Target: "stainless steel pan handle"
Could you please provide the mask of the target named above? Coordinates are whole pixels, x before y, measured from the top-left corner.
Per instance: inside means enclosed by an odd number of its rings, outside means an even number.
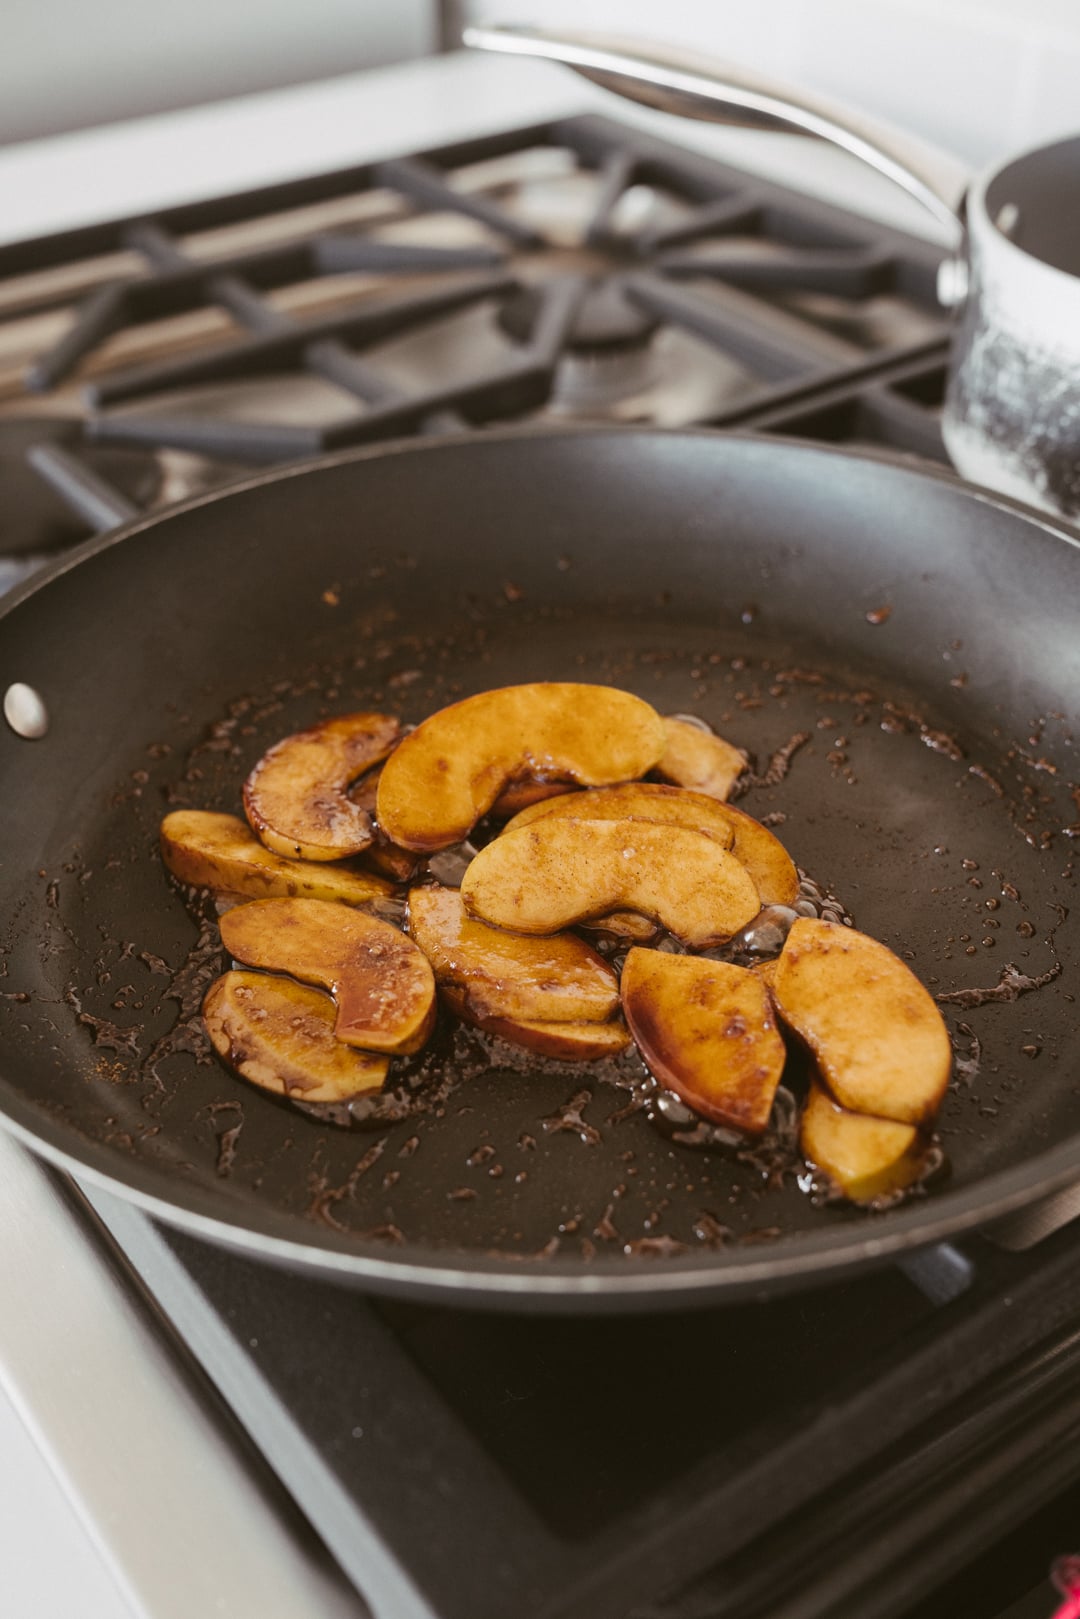
[[[866,162],[918,200],[955,240],[961,235],[960,212],[971,175],[964,164],[952,155],[860,113],[734,65],[648,42],[592,33],[557,34],[529,27],[473,26],[464,30],[464,43],[475,48],[543,58],[564,63],[607,90],[652,107],[706,121],[800,133],[827,140]]]

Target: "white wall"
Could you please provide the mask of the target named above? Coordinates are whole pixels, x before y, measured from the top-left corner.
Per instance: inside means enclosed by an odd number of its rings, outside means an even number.
[[[470,20],[528,22],[551,28],[603,29],[681,42],[830,93],[908,127],[979,164],[1057,135],[1080,131],[1080,0],[662,0],[473,0],[468,0]]]
[[[432,51],[436,37],[434,0],[0,0],[0,144],[381,65]]]

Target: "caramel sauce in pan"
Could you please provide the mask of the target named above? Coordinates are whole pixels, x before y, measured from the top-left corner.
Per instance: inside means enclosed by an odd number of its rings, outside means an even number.
[[[419,1234],[398,1195],[424,1196],[432,1181],[425,1178],[426,1155],[439,1149],[445,1129],[460,1115],[472,1114],[477,1133],[462,1153],[457,1181],[436,1170],[437,1197],[464,1187],[478,1193],[474,1198],[447,1201],[448,1216],[474,1224],[450,1228],[446,1240],[454,1242],[458,1230],[473,1232],[466,1245],[540,1261],[554,1252],[584,1257],[620,1252],[660,1263],[667,1252],[768,1240],[780,1233],[772,1222],[748,1231],[746,1194],[784,1182],[788,1199],[798,1186],[813,1202],[826,1199],[825,1188],[812,1183],[798,1149],[798,1109],[804,1078],[790,1061],[765,1136],[751,1143],[701,1119],[651,1077],[634,1049],[604,1062],[576,1065],[550,1062],[443,1016],[430,1046],[414,1057],[394,1059],[384,1092],[329,1109],[259,1094],[252,1119],[269,1107],[295,1118],[298,1150],[318,1154],[321,1140],[345,1143],[350,1132],[369,1139],[388,1140],[380,1169],[353,1181],[334,1172],[320,1194],[313,1185],[310,1217],[345,1231],[394,1243]],[[225,967],[209,896],[191,896],[200,935],[163,993],[176,1004],[175,1026],[164,1035],[142,1037],[137,1072],[126,1054],[133,1035],[124,1012],[138,1009],[144,990],[121,984],[111,1002],[76,987],[71,1005],[98,1052],[97,1076],[125,1086],[145,1078],[147,1095],[133,1104],[154,1117],[156,1072],[163,1059],[182,1053],[212,1067],[217,1062],[200,1027],[199,1009],[206,987]],[[801,769],[804,748],[830,764],[837,779],[850,770],[840,731],[855,739],[874,730],[906,734],[942,760],[942,769],[971,777],[971,790],[1000,801],[999,765],[992,780],[982,765],[966,762],[960,744],[904,707],[867,694],[832,690],[828,679],[809,671],[773,668],[761,684],[775,683],[768,694],[806,684],[818,706],[820,737],[804,725],[743,775],[732,799],[759,785],[775,789]],[[1052,983],[1059,969],[1043,972],[1041,959],[1024,971],[1005,960],[1006,932],[1001,931],[994,969],[976,974],[975,982],[988,988],[954,991],[957,977],[946,976],[940,995],[955,1030],[956,1088],[962,1095],[981,1068],[995,1070],[970,1025],[956,1020],[970,1008],[993,1007]],[[234,704],[225,720],[188,757],[182,772],[163,784],[166,802],[190,808],[227,800],[234,762],[254,746],[238,740],[255,725],[264,736],[277,702],[258,704]],[[611,1192],[580,1211],[552,1208],[549,1240],[515,1231],[512,1212],[505,1231],[491,1230],[502,1204],[489,1198],[505,1188],[512,1198],[549,1194],[545,1154],[586,1153],[590,1165],[612,1164]],[[768,907],[717,953],[747,967],[778,954],[795,915],[826,916],[842,924],[852,920],[844,902],[802,873],[800,892],[792,907]],[[1038,933],[1015,886],[971,862],[971,907],[1002,892],[1006,908],[989,914],[981,927],[958,909],[955,926],[960,942],[941,949],[943,959],[985,946],[989,928],[1015,929],[1023,962],[1026,941]],[[537,1080],[545,1099],[522,1117],[518,1102],[512,1132],[493,1153],[487,1153],[484,1108],[469,1092],[469,1083],[492,1073]],[[629,1139],[639,1143],[642,1131],[670,1145],[674,1179],[696,1183],[697,1213],[692,1200],[665,1232],[664,1189],[644,1191],[633,1152],[620,1150]],[[216,1103],[239,1110],[206,1122],[211,1167],[224,1177],[251,1179],[252,1151],[241,1133],[242,1103]],[[1047,810],[1034,795],[1003,805],[1002,812],[1032,849],[1045,848]],[[431,857],[431,878],[451,886],[475,851],[499,831],[491,819],[473,828],[469,846]],[[618,970],[627,951],[627,941],[587,931],[586,938]],[[762,707],[761,689],[750,676],[735,673],[737,707]],[[798,801],[753,805],[762,824],[780,827]],[[63,918],[54,880],[47,898],[50,917]],[[682,945],[658,931],[652,942],[659,949],[682,950]],[[935,1176],[945,1173],[943,1154],[935,1150],[928,1166]],[[400,1185],[389,1180],[388,1163],[405,1174]],[[742,1197],[727,1196],[733,1176],[741,1183]],[[129,1110],[123,1120],[132,1136],[140,1136]],[[866,1214],[847,1207],[838,1216],[861,1220]],[[1005,825],[1002,860],[1008,862],[1009,826]],[[327,689],[326,700],[340,709],[344,702]],[[382,699],[365,691],[364,706],[374,706]],[[551,1087],[554,1075],[561,1083],[562,1104]],[[618,685],[618,668],[602,673]],[[973,850],[956,848],[952,862]],[[148,1140],[158,1127],[148,1124],[143,1132]],[[229,1080],[229,1090],[242,1090],[241,1082]],[[1009,864],[1022,890],[1024,877]],[[475,1224],[481,1213],[486,1223],[481,1232]],[[118,1007],[115,1022],[107,1008]],[[382,1186],[381,1201],[371,1202]]]

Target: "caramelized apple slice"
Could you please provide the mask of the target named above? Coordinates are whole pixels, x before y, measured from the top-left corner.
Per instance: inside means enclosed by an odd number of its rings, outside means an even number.
[[[918,1125],[932,1118],[945,1094],[953,1057],[944,1021],[930,994],[902,961],[880,942],[843,925],[801,917],[792,926],[779,959],[772,990],[780,1017],[810,1046],[829,1091],[844,1108],[905,1124]]]
[[[733,836],[731,851],[749,873],[757,889],[763,906],[774,904],[790,906],[799,898],[799,878],[795,866],[782,844],[771,831],[750,815],[730,805],[722,805],[722,810],[732,828]]]
[[[370,816],[373,827],[373,840],[361,855],[362,862],[398,884],[411,881],[423,859],[421,855],[398,847],[389,840],[375,822],[375,808],[381,767],[377,767],[349,789],[348,795],[351,802]]]
[[[574,820],[549,815],[496,839],[475,857],[462,880],[461,896],[469,913],[495,925],[523,933],[547,934],[615,910],[632,910],[655,919],[686,944],[699,949],[727,939],[757,913],[760,904],[753,883],[739,862],[709,837],[681,826],[632,821]]]
[[[460,989],[477,1015],[543,1022],[603,1022],[618,1008],[619,992],[614,971],[582,940],[570,934],[550,938],[524,937],[491,927],[468,916],[458,891],[449,888],[419,887],[410,891],[408,932],[432,965],[437,983]]]
[[[725,807],[708,796],[661,784],[635,782],[572,793],[524,808],[504,829],[508,833],[550,817],[576,819],[628,820],[688,827],[711,838],[726,850],[733,846],[735,831]]]
[[[266,899],[239,906],[220,918],[223,947],[234,957],[249,966],[282,973],[329,990],[337,1005],[336,1038],[361,1049],[391,1053],[411,1053],[421,1048],[431,1033],[435,1016],[435,988],[431,966],[413,943],[395,928],[360,911],[311,899]]]
[[[785,1047],[774,1020],[767,988],[753,972],[729,963],[635,948],[627,956],[621,980],[623,1011],[633,1037],[653,1076],[678,1093],[696,1111],[718,1123],[751,1134],[760,1134],[766,1127],[785,1062]]]
[[[309,1103],[336,1103],[379,1090],[385,1081],[390,1059],[354,1049],[334,1037],[334,1004],[330,998],[316,989],[265,974],[231,971],[213,982],[204,1000],[201,1014],[214,1049],[235,1072],[262,1089]]]
[[[747,767],[746,755],[714,733],[689,720],[676,716],[665,717],[665,749],[653,771],[664,780],[724,800],[737,779]]]
[[[257,839],[245,822],[234,816],[194,810],[178,810],[167,815],[160,829],[161,850],[166,867],[183,882],[222,893],[253,898],[300,896],[355,905],[373,906],[393,894],[392,885],[379,877],[326,865],[288,859],[269,850]]]
[[[917,1180],[926,1163],[925,1141],[913,1126],[861,1113],[851,1112],[836,1104],[823,1088],[814,1083],[810,1091],[801,1126],[801,1150],[812,1164],[826,1173],[844,1195],[855,1203],[868,1203],[906,1188]]]
[[[634,783],[573,794],[526,808],[507,825],[508,832],[552,815],[580,819],[593,816],[609,819],[630,819],[688,826],[706,834],[731,851],[746,868],[757,887],[762,904],[791,904],[798,895],[799,882],[796,868],[779,840],[753,817],[703,793],[655,783]]]
[[[538,683],[497,689],[466,699],[431,716],[405,738],[384,767],[378,790],[377,818],[386,835],[401,846],[430,853],[463,840],[475,822],[489,810],[507,784],[526,776],[595,785],[631,780],[651,768],[663,752],[663,721],[648,704],[626,692],[607,687],[572,683]]]
[[[326,721],[309,730],[288,737],[271,748],[254,767],[243,788],[244,809],[251,826],[267,847],[282,855],[318,861],[337,860],[364,850],[374,840],[370,814],[349,800],[348,785],[392,750],[400,735],[400,725],[394,717],[372,713],[357,713]]]
[[[469,997],[462,991],[448,985],[441,992],[445,1003],[460,1019],[515,1044],[547,1057],[562,1061],[595,1061],[616,1056],[630,1045],[630,1035],[620,1019],[607,1022],[549,1022],[507,1018],[480,1014],[471,1006]]]

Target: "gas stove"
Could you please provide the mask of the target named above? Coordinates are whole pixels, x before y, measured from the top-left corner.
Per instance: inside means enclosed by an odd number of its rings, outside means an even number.
[[[80,520],[98,528],[232,482],[247,469],[411,433],[447,433],[501,422],[702,424],[874,444],[945,460],[937,418],[943,384],[946,323],[934,296],[939,253],[933,246],[599,116],[560,120],[223,200],[193,204],[0,249],[0,549],[13,573],[73,541]]]
[[[202,1246],[110,1196],[40,1169],[3,1140],[5,1227],[11,1231],[0,1279],[19,1279],[44,1331],[0,1338],[0,1374],[95,1529],[138,1612],[363,1613],[365,1603],[381,1619],[707,1619],[900,1619],[1051,1614],[1050,1561],[1080,1538],[1080,1195],[850,1284],[790,1300],[650,1319],[533,1320],[374,1300]],[[640,422],[795,435],[945,462],[938,423],[949,339],[934,293],[940,250],[930,241],[656,134],[656,121],[567,113],[545,72],[526,121],[415,148],[403,120],[397,154],[100,220],[0,247],[0,585],[13,582],[92,532],[242,478],[252,468],[408,434],[458,433],[496,423]],[[64,1375],[56,1346],[97,1311],[112,1312],[90,1367],[101,1420],[43,1385],[42,1366]],[[39,1277],[60,1264],[78,1283],[74,1317]],[[156,1457],[136,1431],[140,1416],[162,1436]],[[711,1368],[711,1384],[691,1385],[686,1357]],[[133,1499],[153,1482],[155,1507]],[[482,63],[493,84],[509,67]]]

